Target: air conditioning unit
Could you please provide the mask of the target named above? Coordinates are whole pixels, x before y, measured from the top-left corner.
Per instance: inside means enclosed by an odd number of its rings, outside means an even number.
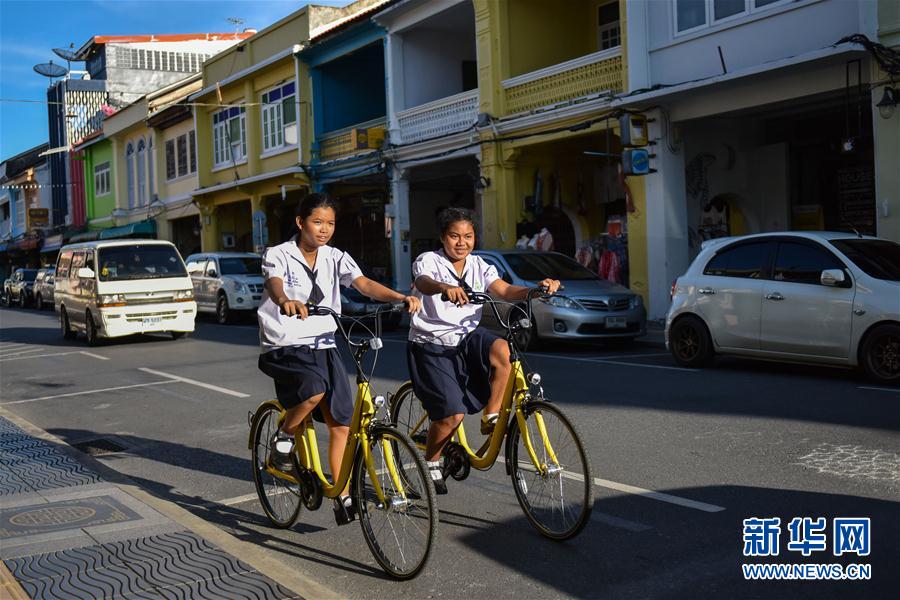
[[[378,149],[382,147],[385,139],[385,129],[382,125],[377,127],[363,128],[355,128],[351,130],[351,146],[355,149],[361,150],[366,149]]]
[[[235,234],[231,233],[222,233],[222,242],[223,248],[235,248]]]

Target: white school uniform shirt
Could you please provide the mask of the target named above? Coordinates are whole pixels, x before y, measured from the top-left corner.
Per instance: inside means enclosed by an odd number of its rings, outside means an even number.
[[[427,343],[448,346],[456,346],[477,327],[480,322],[483,306],[470,304],[460,307],[450,302],[441,300],[441,294],[424,295],[416,288],[412,293],[422,301],[422,309],[411,317],[409,340],[416,343]],[[413,280],[424,275],[436,281],[459,286],[458,275],[450,260],[441,250],[421,254],[412,265]],[[497,269],[478,256],[471,254],[466,257],[462,278],[474,292],[487,293],[488,288],[499,278]]]
[[[335,348],[336,325],[332,316],[310,316],[304,320],[284,315],[265,288],[258,311],[260,342],[263,352],[286,346],[308,346],[313,349]],[[289,241],[267,249],[262,260],[262,271],[266,280],[275,277],[282,279],[285,297],[307,303],[313,288],[313,283],[304,266],[309,267],[297,244],[297,235]],[[341,312],[340,286],[349,287],[352,282],[363,275],[359,267],[348,253],[326,245],[318,249],[315,266],[311,269],[316,275],[316,282],[324,297],[316,304]]]

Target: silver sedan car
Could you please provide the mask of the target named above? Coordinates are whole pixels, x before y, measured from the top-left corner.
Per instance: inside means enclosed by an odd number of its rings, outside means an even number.
[[[497,268],[501,277],[510,284],[531,287],[547,277],[560,280],[564,288],[558,296],[532,302],[532,329],[523,331],[517,340],[520,349],[534,349],[543,341],[593,341],[607,339],[629,341],[646,333],[646,313],[641,296],[625,287],[603,279],[571,258],[560,253],[510,249],[506,250],[479,250],[474,253]],[[481,321],[489,328],[496,328],[497,324],[492,311],[485,307]],[[507,308],[502,314],[504,320],[511,309]]]

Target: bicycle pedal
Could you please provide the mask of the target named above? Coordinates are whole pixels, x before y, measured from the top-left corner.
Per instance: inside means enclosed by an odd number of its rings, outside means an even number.
[[[339,526],[345,525],[355,520],[355,512],[352,506],[348,507],[344,506],[341,502],[336,500],[333,508],[336,524]]]

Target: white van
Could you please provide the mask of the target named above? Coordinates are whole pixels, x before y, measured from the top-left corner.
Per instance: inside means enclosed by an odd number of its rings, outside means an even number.
[[[168,332],[177,339],[194,330],[197,307],[194,297],[192,283],[181,257],[174,245],[167,241],[126,239],[98,241],[67,245],[60,250],[56,268],[54,304],[65,339],[73,339],[78,331],[84,331],[90,345],[96,345],[100,339],[155,332]]]

